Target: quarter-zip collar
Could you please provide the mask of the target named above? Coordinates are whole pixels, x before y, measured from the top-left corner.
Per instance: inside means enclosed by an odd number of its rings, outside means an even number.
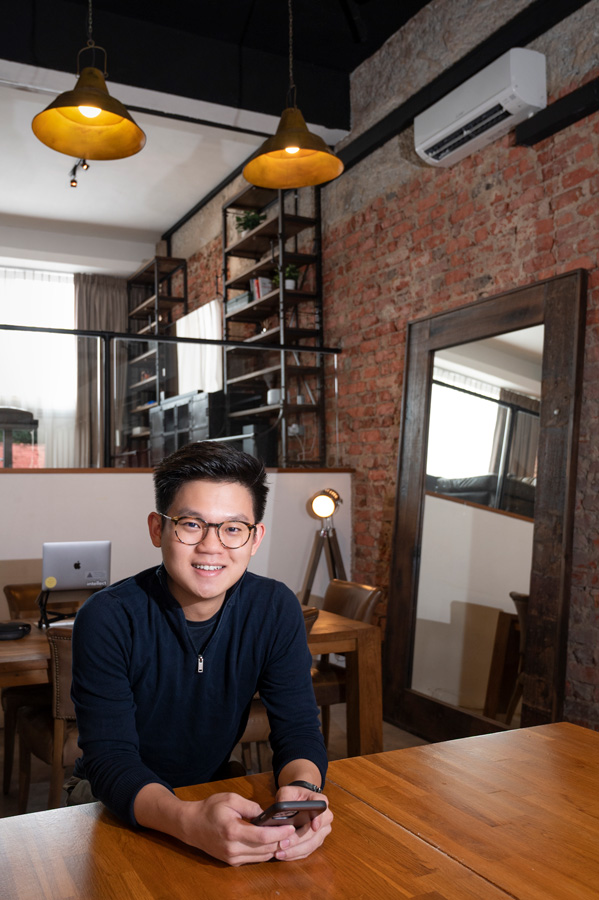
[[[241,585],[245,577],[245,572],[237,582],[227,590],[221,609],[217,613],[218,619],[215,627],[206,645],[198,653],[198,648],[194,647],[183,609],[172,594],[168,586],[168,574],[165,567],[162,563],[155,572],[162,589],[161,603],[182,645],[189,652],[193,654],[196,670],[200,675],[204,670],[206,655],[223,625],[224,620],[230,615],[237,601]]]

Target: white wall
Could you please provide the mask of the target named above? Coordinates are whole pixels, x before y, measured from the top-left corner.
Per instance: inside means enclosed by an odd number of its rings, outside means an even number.
[[[3,472],[0,476],[0,502],[2,538],[0,542],[0,590],[6,583],[41,582],[41,555],[43,541],[112,540],[112,582],[160,562],[160,552],[151,545],[146,526],[147,515],[154,508],[151,472],[116,470],[94,472]],[[346,472],[268,472],[270,491],[265,519],[266,535],[251,565],[253,571],[284,581],[296,592],[301,589],[318,523],[307,515],[305,503],[312,494],[323,488],[335,488],[344,500],[334,521],[348,578],[351,574],[351,474]],[[313,589],[314,594],[322,596],[329,580],[324,557],[319,566]],[[9,618],[4,594],[0,592],[0,620]]]
[[[514,614],[516,608],[509,596],[510,591],[529,593],[532,554],[533,522],[428,495],[425,502],[412,688],[454,705],[483,710],[499,609]]]

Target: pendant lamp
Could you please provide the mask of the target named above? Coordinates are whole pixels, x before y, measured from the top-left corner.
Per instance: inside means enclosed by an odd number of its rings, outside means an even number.
[[[146,136],[133,119],[125,106],[109,94],[105,83],[106,71],[106,51],[95,44],[92,38],[92,4],[89,0],[87,46],[80,50],[77,57],[77,68],[78,80],[73,90],[62,93],[44,110],[34,117],[32,124],[33,132],[40,141],[52,149],[70,156],[86,159],[99,160],[119,159],[134,155],[145,146]],[[104,53],[104,72],[94,66],[85,67],[81,72],[79,62],[81,53],[91,51],[95,55],[95,50]]]
[[[247,181],[259,187],[281,189],[296,188],[321,184],[337,177],[343,172],[344,164],[332,151],[321,137],[309,131],[301,112],[296,105],[296,90],[293,77],[292,26],[292,0],[288,0],[289,20],[289,79],[288,106],[283,112],[275,135],[267,139],[253,155],[243,169],[243,174]]]

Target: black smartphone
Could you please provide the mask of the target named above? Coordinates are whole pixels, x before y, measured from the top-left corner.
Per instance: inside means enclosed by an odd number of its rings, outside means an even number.
[[[282,801],[276,802],[259,815],[251,819],[251,823],[260,826],[277,826],[291,824],[298,828],[304,825],[321,813],[326,809],[327,805],[324,800],[310,800],[308,801]]]

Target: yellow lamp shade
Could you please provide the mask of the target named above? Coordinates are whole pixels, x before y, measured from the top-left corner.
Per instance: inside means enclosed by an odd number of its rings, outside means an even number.
[[[137,125],[124,105],[109,95],[102,72],[94,67],[83,68],[74,90],[63,93],[33,119],[32,129],[38,139],[52,149],[73,157],[96,160],[118,159],[134,155],[144,147],[146,140],[145,134]]]
[[[344,166],[341,160],[332,152],[323,139],[309,131],[299,109],[292,107],[284,110],[275,135],[267,139],[247,163],[243,170],[243,174],[247,181],[259,187],[278,189],[285,189],[316,185],[329,181],[337,177],[343,172]]]

